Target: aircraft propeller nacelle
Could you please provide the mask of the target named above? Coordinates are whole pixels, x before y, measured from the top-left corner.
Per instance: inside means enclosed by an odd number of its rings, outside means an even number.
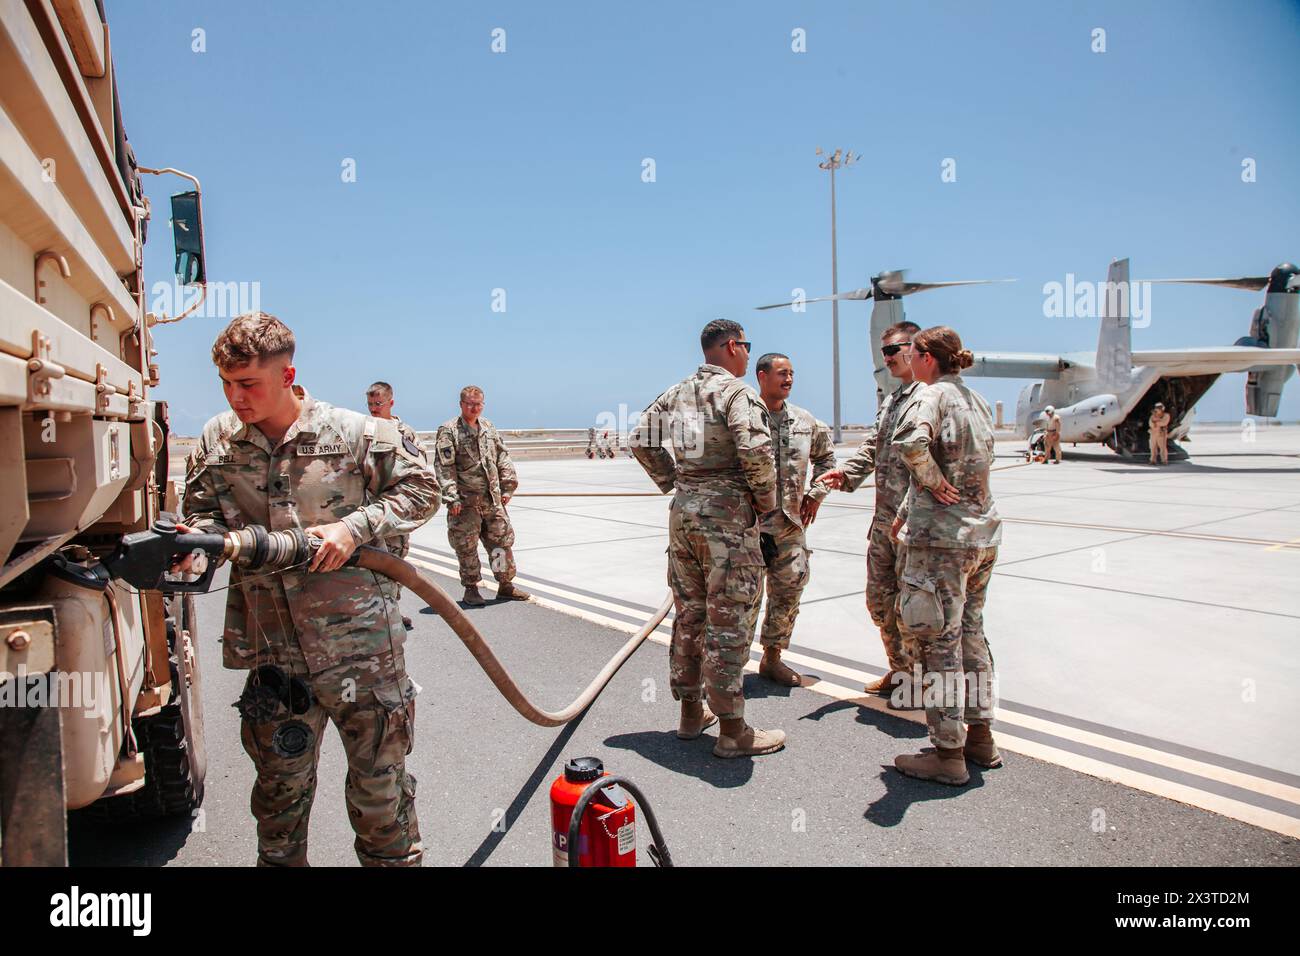
[[[1082,400],[1073,405],[1055,409],[1062,420],[1061,437],[1062,442],[1096,442],[1104,440],[1126,417],[1115,394],[1100,394]],[[1030,424],[1031,433],[1045,428],[1047,416],[1040,409],[1033,417]]]

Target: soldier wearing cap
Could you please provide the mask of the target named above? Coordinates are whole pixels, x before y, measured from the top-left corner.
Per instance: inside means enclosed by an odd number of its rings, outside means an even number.
[[[316,401],[295,380],[293,333],[274,316],[254,312],[234,319],[216,340],[212,352],[231,410],[210,419],[188,463],[181,530],[223,532],[258,524],[271,530],[301,529],[321,542],[310,564],[274,574],[243,575],[232,567],[223,641],[224,666],[252,671],[240,703],[243,745],[258,771],[250,805],[257,822],[259,865],[288,866],[307,864],[308,822],[317,782],[316,768],[323,731],[331,721],[338,729],[349,764],[344,792],[358,858],[363,865],[420,865],[422,849],[415,807],[416,780],[404,767],[413,742],[416,688],[404,671],[404,630],[392,593],[374,572],[343,565],[360,544],[379,545],[414,531],[437,510],[437,482],[420,455],[406,445],[394,423]],[[270,690],[274,676],[297,691],[279,699]]]

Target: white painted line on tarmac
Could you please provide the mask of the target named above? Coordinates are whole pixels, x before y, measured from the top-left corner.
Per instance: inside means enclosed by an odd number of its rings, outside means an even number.
[[[999,706],[997,713],[998,745],[1007,750],[1183,803],[1300,839],[1300,789],[1286,784],[1012,710]],[[600,599],[517,574],[516,582],[536,595],[534,601],[544,607],[627,633],[636,633],[647,612],[642,608],[611,598]],[[1187,783],[1169,779],[1114,762],[1028,738],[1025,734],[1047,737],[1138,763],[1164,768],[1180,776],[1199,778],[1234,789],[1255,793],[1274,803],[1298,808],[1295,816],[1246,802]],[[926,724],[923,711],[898,711],[888,708],[885,699],[832,681],[805,677],[804,689],[922,725]],[[862,684],[875,679],[877,675],[788,649],[782,656],[789,662],[849,681]],[[457,578],[459,574],[455,560],[419,546],[420,556],[407,556],[414,564]],[[666,621],[649,638],[664,647],[670,643],[670,627]],[[752,654],[745,671],[757,672],[757,656]]]

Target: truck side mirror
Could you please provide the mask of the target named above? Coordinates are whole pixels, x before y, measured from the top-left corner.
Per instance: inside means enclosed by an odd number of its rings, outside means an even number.
[[[202,285],[206,283],[205,258],[202,225],[200,195],[197,190],[175,194],[171,198],[172,223],[175,253],[175,274],[183,285]]]

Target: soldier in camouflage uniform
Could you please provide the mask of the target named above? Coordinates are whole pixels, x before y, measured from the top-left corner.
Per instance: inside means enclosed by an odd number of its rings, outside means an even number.
[[[743,671],[748,658],[762,566],[759,516],[776,508],[776,476],[767,414],[755,391],[743,382],[750,346],[739,323],[719,319],[706,325],[700,337],[705,361],[691,377],[667,390],[645,410],[629,444],[634,455],[662,492],[675,491],[669,514],[668,580],[677,606],[670,654],[670,678],[673,697],[683,702],[677,737],[692,740],[720,718],[721,732],[713,753],[721,758],[763,754],[782,749],[785,733],[751,728],[744,721]],[[701,701],[705,692],[712,712]]]
[[[799,686],[801,676],[781,660],[782,651],[788,648],[803,591],[810,578],[809,550],[806,544],[805,529],[812,524],[822,501],[831,488],[814,482],[805,494],[810,461],[815,479],[835,466],[834,449],[829,427],[805,410],[787,401],[795,378],[789,357],[779,353],[768,353],[760,357],[756,365],[760,396],[768,409],[777,475],[778,507],[762,518],[761,531],[767,550],[765,554],[766,572],[760,579],[760,598],[766,584],[767,602],[760,640],[765,652],[758,673],[784,686]]]
[[[378,381],[370,386],[366,393],[367,407],[372,417],[394,421],[406,447],[410,449],[417,449],[421,458],[427,461],[424,450],[415,431],[392,412],[394,404],[394,394],[392,386],[388,382]],[[399,557],[405,558],[409,552],[409,535],[397,535],[387,541],[388,550]],[[385,584],[393,589],[394,600],[400,601],[400,585],[390,580]],[[405,628],[410,631],[413,626],[411,618],[403,614],[402,619]]]
[[[1000,521],[990,491],[990,470],[994,452],[993,419],[988,403],[964,383],[958,371],[973,364],[972,352],[963,349],[956,331],[936,326],[914,336],[911,368],[924,385],[902,411],[892,442],[913,476],[911,487],[894,525],[901,547],[898,619],[901,632],[921,650],[925,660],[924,703],[933,752],[896,757],[895,766],[906,775],[957,786],[969,782],[966,760],[988,768],[1002,765],[991,731],[995,702],[993,663],[983,628],[983,607],[1001,536]]]
[[[498,599],[526,601],[531,596],[513,584],[516,570],[512,549],[515,538],[506,507],[518,485],[517,472],[493,423],[480,417],[484,402],[483,390],[471,384],[460,392],[461,415],[440,425],[435,436],[435,469],[443,499],[448,507],[447,538],[457,556],[465,605],[478,608],[487,604],[477,588],[482,573],[477,544],[481,538],[490,558],[490,565],[498,585]]]
[[[875,423],[856,453],[839,469],[822,475],[819,481],[827,487],[853,493],[874,470],[875,478],[874,512],[867,539],[866,607],[880,634],[889,668],[883,677],[865,686],[866,692],[890,697],[890,707],[909,710],[911,703],[912,668],[916,659],[914,650],[905,647],[897,622],[897,551],[890,530],[896,514],[906,496],[912,474],[890,443],[899,414],[922,384],[915,382],[910,364],[911,340],[921,327],[905,320],[884,330],[881,341],[886,368],[901,383],[880,402]]]
[[[405,672],[402,649],[405,633],[395,604],[375,573],[343,564],[359,544],[383,546],[386,539],[411,532],[437,511],[437,484],[432,473],[391,423],[313,400],[294,380],[292,333],[274,317],[258,313],[237,317],[217,339],[212,351],[232,410],[209,420],[188,463],[182,527],[216,533],[258,524],[272,530],[299,528],[322,541],[309,566],[245,576],[231,567],[222,655],[226,667],[250,670],[250,690],[269,664],[308,691],[263,715],[244,714],[241,739],[258,772],[250,804],[258,825],[258,865],[305,865],[319,750],[328,721],[337,726],[349,762],[344,793],[362,865],[420,865],[422,850],[414,799],[417,781],[404,767],[413,739],[416,688]]]

